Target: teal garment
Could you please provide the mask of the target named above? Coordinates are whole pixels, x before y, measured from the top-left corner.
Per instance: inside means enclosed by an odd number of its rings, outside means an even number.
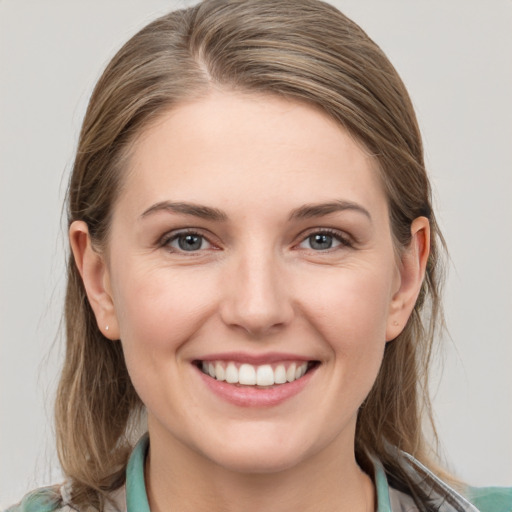
[[[18,505],[9,508],[4,512],[54,512],[59,510],[62,505],[62,499],[59,491],[59,487],[46,487],[34,491],[26,495]]]
[[[469,501],[475,505],[480,512],[512,512],[512,488],[498,487],[485,487],[483,488],[469,487],[465,493],[465,494]]]
[[[150,512],[150,510],[145,485],[144,470],[145,460],[149,446],[149,437],[146,433],[137,444],[131,456],[127,466],[126,475],[126,490],[127,512]]]
[[[481,488],[468,488],[464,494],[465,498],[449,487],[411,456],[392,448],[396,453],[403,467],[412,479],[419,483],[432,500],[439,512],[512,512],[512,488],[499,488],[495,487]],[[136,445],[129,460],[126,471],[126,509],[122,510],[118,509],[118,512],[150,512],[144,478],[144,465],[149,445],[149,438],[146,433]],[[407,512],[411,510],[410,498],[390,487],[382,464],[377,460],[373,458],[374,470],[374,480],[376,488],[377,502],[377,512]],[[57,486],[38,490],[29,494],[17,505],[6,510],[5,512],[66,512],[74,510],[64,503]]]

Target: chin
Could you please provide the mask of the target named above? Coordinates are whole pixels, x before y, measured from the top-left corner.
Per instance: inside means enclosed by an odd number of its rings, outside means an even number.
[[[261,450],[257,448],[242,450],[243,449],[233,450],[229,453],[220,454],[214,457],[213,461],[218,465],[231,472],[242,474],[271,474],[285,471],[298,465],[302,459],[297,453],[286,453],[276,450]]]
[[[260,474],[281,472],[298,465],[307,457],[309,452],[307,440],[303,439],[293,439],[291,435],[284,436],[282,432],[277,435],[272,435],[269,431],[258,436],[245,435],[241,438],[227,435],[223,441],[208,445],[202,454],[218,465],[230,471],[245,474]],[[229,443],[225,444],[227,439]]]

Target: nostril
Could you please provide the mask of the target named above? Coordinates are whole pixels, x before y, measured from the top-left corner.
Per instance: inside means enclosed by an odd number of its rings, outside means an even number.
[[[253,338],[259,338],[269,333],[278,331],[289,325],[294,315],[293,308],[283,283],[279,284],[283,279],[268,270],[259,272],[255,271],[245,280],[243,271],[237,278],[231,278],[231,285],[227,286],[225,299],[220,308],[221,317],[224,323],[230,327],[240,329]]]

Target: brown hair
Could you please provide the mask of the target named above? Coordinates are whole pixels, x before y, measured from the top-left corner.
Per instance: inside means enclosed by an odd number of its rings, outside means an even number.
[[[68,221],[82,220],[87,223],[93,242],[99,251],[107,243],[112,209],[123,183],[123,174],[133,141],[154,119],[178,103],[204,95],[213,87],[273,94],[318,106],[355,136],[378,161],[389,204],[391,228],[398,249],[409,244],[411,222],[420,215],[429,217],[432,235],[427,271],[418,301],[405,329],[386,349],[380,373],[358,416],[355,453],[363,465],[368,451],[378,456],[399,487],[408,488],[407,480],[386,447],[390,444],[410,453],[429,467],[436,466],[423,433],[422,416],[431,418],[426,381],[435,328],[441,325],[439,254],[443,242],[431,206],[431,191],[424,165],[422,143],[413,107],[400,77],[378,46],[354,23],[329,4],[314,0],[207,0],[194,7],[170,13],[145,27],[123,46],[104,71],[92,95],[82,127],[68,194]],[[126,463],[131,447],[129,432],[142,406],[128,376],[120,343],[107,340],[99,330],[72,256],[68,259],[68,281],[65,312],[66,316],[67,349],[56,404],[58,450],[63,470],[73,484],[73,494],[76,504],[88,503],[102,510],[105,493],[122,485]]]

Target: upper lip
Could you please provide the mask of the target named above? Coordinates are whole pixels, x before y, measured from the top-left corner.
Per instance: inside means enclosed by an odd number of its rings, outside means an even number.
[[[194,360],[205,361],[230,361],[255,365],[270,364],[285,361],[305,361],[303,362],[315,361],[316,359],[307,356],[289,353],[279,352],[274,352],[258,354],[253,354],[241,352],[227,352],[223,353],[208,354]]]

